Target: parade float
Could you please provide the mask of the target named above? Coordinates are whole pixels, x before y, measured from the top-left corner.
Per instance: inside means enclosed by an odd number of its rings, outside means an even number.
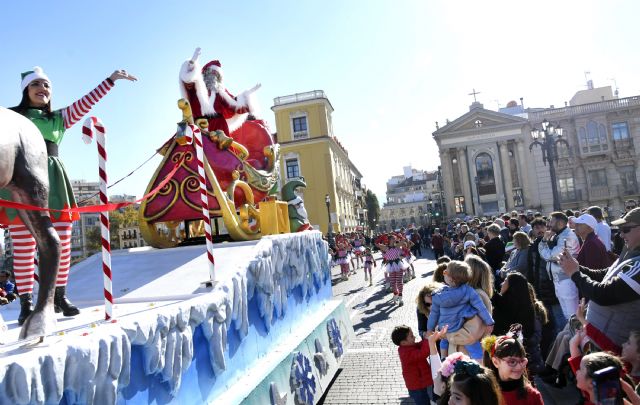
[[[346,348],[355,335],[342,301],[332,299],[328,247],[320,232],[309,229],[303,202],[294,189],[307,186],[303,180],[283,186],[283,201],[278,200],[278,151],[265,122],[257,118],[250,99],[259,86],[234,97],[221,86],[222,70],[217,60],[199,67],[199,49],[182,67],[179,80],[184,97],[178,103],[181,116],[177,131],[158,151],[164,157],[151,180],[140,207],[140,230],[150,247],[105,252],[108,239],[103,232],[103,255],[94,255],[72,267],[67,293],[82,310],[77,317],[58,317],[55,330],[33,345],[20,339],[16,321],[18,308],[7,305],[2,310],[8,329],[0,346],[0,404],[241,404],[314,404],[320,399],[338,368]],[[224,233],[232,242],[214,243]],[[193,244],[200,237],[206,244]]]

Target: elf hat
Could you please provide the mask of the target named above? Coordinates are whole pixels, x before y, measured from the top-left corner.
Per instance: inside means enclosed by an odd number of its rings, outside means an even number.
[[[41,67],[35,66],[33,70],[21,73],[22,82],[21,83],[21,88],[22,92],[33,80],[41,79],[45,80],[50,83],[48,76],[44,73]]]

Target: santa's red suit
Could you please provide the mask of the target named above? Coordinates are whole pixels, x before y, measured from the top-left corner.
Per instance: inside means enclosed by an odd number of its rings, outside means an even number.
[[[241,126],[246,119],[247,114],[252,111],[250,98],[252,91],[243,92],[240,96],[235,97],[218,82],[213,86],[207,88],[202,73],[213,70],[217,71],[222,75],[220,62],[216,60],[209,62],[201,69],[198,62],[199,50],[195,50],[194,57],[183,64],[180,74],[180,87],[183,97],[189,101],[194,119],[207,118],[209,122],[208,131],[222,130],[228,136]]]

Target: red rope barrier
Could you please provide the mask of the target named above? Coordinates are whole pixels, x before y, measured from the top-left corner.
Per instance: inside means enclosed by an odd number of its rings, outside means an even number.
[[[97,213],[105,211],[112,211],[138,203],[147,199],[154,195],[167,184],[176,173],[185,158],[184,154],[181,159],[176,164],[172,170],[163,180],[159,185],[147,194],[139,199],[133,202],[110,203],[106,204],[94,205],[64,209],[51,209],[0,199],[0,207],[36,211],[61,212],[93,213]]]

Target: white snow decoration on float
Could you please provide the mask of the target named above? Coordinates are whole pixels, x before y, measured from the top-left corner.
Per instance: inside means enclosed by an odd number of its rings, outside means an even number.
[[[319,259],[328,257],[328,248],[318,231],[264,237],[254,246],[255,256],[241,268],[221,280],[211,292],[188,300],[146,310],[137,316],[124,316],[115,323],[100,324],[84,336],[67,335],[47,338],[46,345],[20,354],[20,361],[8,363],[5,356],[0,359],[0,404],[40,404],[61,402],[63,395],[74,403],[99,404],[116,404],[118,391],[129,384],[132,346],[138,346],[143,350],[143,374],[156,377],[167,384],[167,391],[173,398],[180,389],[183,375],[194,359],[194,331],[200,325],[207,343],[210,364],[217,377],[227,370],[227,332],[233,327],[242,341],[246,337],[249,329],[248,302],[255,296],[259,305],[259,313],[267,330],[286,313],[289,297],[298,286],[305,300],[315,293],[330,279],[329,262]]]

